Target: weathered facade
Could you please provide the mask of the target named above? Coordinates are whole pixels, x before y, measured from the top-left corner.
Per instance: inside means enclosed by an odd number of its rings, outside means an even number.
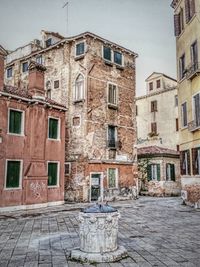
[[[7,57],[7,70],[12,67],[12,75],[5,78],[8,83],[13,85],[22,83],[25,88],[28,84],[27,76],[23,71],[24,63],[33,60],[41,60],[47,69],[45,74],[46,94],[54,100],[67,106],[68,110],[66,119],[67,123],[65,168],[65,199],[73,201],[87,201],[96,200],[102,198],[112,199],[116,197],[127,197],[132,196],[132,189],[135,184],[135,180],[137,177],[136,150],[134,146],[136,142],[135,97],[135,59],[137,55],[133,52],[91,33],[87,32],[74,37],[63,39],[59,36],[60,40],[46,47],[47,41],[56,34],[47,32],[43,32],[46,41],[42,41],[39,49],[23,55],[25,56],[13,59],[12,54]]]
[[[200,0],[174,0],[171,5],[174,9],[174,16],[176,43],[177,65],[178,92],[180,121],[181,122],[179,134],[180,138],[181,173],[182,188],[189,192],[188,197],[189,202],[193,203],[192,191],[196,192],[199,187],[200,181],[200,102],[200,65],[199,61],[200,41]],[[189,190],[191,184],[191,190]]]
[[[65,152],[64,148],[65,142],[65,114],[66,108],[58,103],[44,97],[44,73],[45,69],[42,65],[32,62],[29,66],[29,85],[27,90],[1,84],[0,87],[0,179],[0,210],[24,209],[38,207],[42,207],[64,203],[64,162]],[[0,68],[0,76],[2,77],[4,72],[4,68]]]
[[[136,98],[137,114],[137,125],[138,143],[138,147],[155,145],[171,149],[176,150],[178,149],[179,141],[179,137],[178,133],[179,129],[178,112],[177,84],[176,80],[162,73],[154,72],[146,79],[146,86],[147,94]]]
[[[141,190],[143,194],[147,194],[151,196],[176,196],[180,195],[181,191],[180,176],[180,167],[179,152],[174,150],[156,146],[150,146],[148,147],[138,148],[138,170]]]

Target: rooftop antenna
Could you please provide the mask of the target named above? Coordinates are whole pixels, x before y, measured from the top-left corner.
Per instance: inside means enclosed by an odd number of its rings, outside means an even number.
[[[68,30],[69,26],[68,23],[69,25],[68,16],[68,8],[69,2],[67,1],[63,6],[62,8],[66,8],[66,34],[68,37]]]

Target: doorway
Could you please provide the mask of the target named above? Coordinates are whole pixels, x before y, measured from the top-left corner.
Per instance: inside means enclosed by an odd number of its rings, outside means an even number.
[[[103,201],[103,173],[91,173],[90,176],[90,201],[98,201],[98,200],[100,197]]]

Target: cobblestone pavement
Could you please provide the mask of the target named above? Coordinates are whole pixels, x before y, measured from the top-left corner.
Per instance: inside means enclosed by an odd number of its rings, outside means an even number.
[[[72,205],[66,204],[62,206],[42,209],[4,213],[0,213],[0,267],[12,266],[21,267],[33,267],[37,266],[46,267],[84,267],[88,266],[107,267],[125,267],[176,266],[186,267],[200,266],[200,210],[195,210],[189,207],[183,206],[179,198],[159,198],[141,197],[140,199],[132,201],[116,202],[112,205],[117,207],[121,213],[121,217],[119,227],[119,243],[127,248],[129,257],[119,262],[115,263],[90,264],[73,262],[69,260],[70,250],[79,246],[78,227],[78,216],[79,208],[85,205],[77,204]]]

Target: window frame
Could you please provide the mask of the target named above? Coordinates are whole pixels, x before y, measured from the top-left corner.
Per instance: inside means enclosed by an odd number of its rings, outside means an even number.
[[[107,168],[107,185],[108,189],[118,189],[119,187],[119,183],[118,185],[119,181],[119,170],[120,169],[116,168],[112,167],[114,168]],[[109,171],[110,169],[114,169],[115,171],[115,187],[110,187],[109,184]]]
[[[75,43],[75,58],[79,58],[84,56],[86,52],[86,40],[82,40],[80,41]],[[84,52],[81,54],[77,55],[77,46],[83,43],[84,45]]]
[[[55,141],[60,141],[61,140],[60,133],[61,131],[60,126],[61,128],[60,118],[52,116],[48,116],[48,140]],[[56,139],[52,138],[49,137],[49,123],[50,119],[54,119],[58,121],[58,125],[57,134],[58,135]]]
[[[43,63],[43,56],[41,55],[37,55],[35,59],[36,63],[37,63],[42,65]],[[40,60],[39,61],[39,59],[40,59]]]
[[[6,159],[5,164],[5,171],[4,186],[4,190],[8,191],[11,190],[21,190],[22,188],[22,183],[23,167],[23,160],[21,159],[12,159],[8,158],[10,159]],[[9,161],[13,161],[20,162],[20,166],[19,181],[19,187],[6,187],[7,178],[8,164]]]
[[[117,107],[118,105],[118,88],[117,84],[110,82],[108,82],[107,85],[107,100],[108,106],[112,106]],[[109,95],[110,87],[109,89],[110,84],[112,86],[112,90],[113,90],[113,86],[115,86],[116,90],[115,99],[115,103],[111,103],[109,100]]]
[[[60,87],[60,80],[59,79],[55,80],[54,81],[53,86],[54,84],[54,89],[59,89]],[[58,87],[57,85],[58,83]]]
[[[52,37],[49,38],[45,40],[45,45],[47,49],[49,47],[52,46]]]
[[[23,110],[18,109],[14,108],[10,108],[12,107],[8,108],[8,115],[7,130],[7,134],[10,135],[20,136],[24,136],[25,124],[25,111]],[[20,134],[16,133],[13,133],[9,131],[10,125],[10,112],[11,110],[14,111],[20,112],[22,114],[21,119],[21,132]]]
[[[151,113],[156,112],[158,112],[158,101],[156,100],[152,100],[151,103]]]
[[[196,109],[195,111],[195,96],[199,95],[199,110],[200,108],[200,91],[198,92],[193,95],[192,96],[192,117],[195,122],[196,128],[199,128],[200,126],[200,121],[199,119],[199,124],[198,125],[196,124],[197,120],[197,117],[195,113]]]
[[[113,63],[117,65],[117,66],[124,67],[124,60],[123,53],[117,50],[110,50],[112,51],[111,54],[111,56],[113,51]],[[120,64],[116,62],[115,61],[115,53],[117,53],[121,55],[121,64]]]
[[[188,121],[187,106],[187,101],[186,101],[182,103],[181,106],[181,128],[184,129],[188,127]],[[184,123],[184,114],[183,107],[185,103],[186,105],[186,126]]]
[[[108,124],[107,127],[107,141],[108,139],[107,143],[108,143],[107,145],[108,149],[117,149],[117,145],[118,137],[117,139],[118,135],[117,130],[117,126]],[[115,130],[114,134],[115,138],[114,140],[115,146],[110,146],[109,144],[110,139],[109,138],[109,127],[113,127],[115,129],[114,132]]]
[[[105,62],[113,63],[113,51],[111,47],[107,45],[102,45],[102,57]],[[110,60],[105,58],[104,55],[104,47],[107,48],[111,49],[110,50],[111,59]]]
[[[9,78],[12,78],[13,77],[13,66],[9,67],[6,68],[6,77],[9,79]],[[11,72],[11,75],[9,73]],[[9,71],[9,70],[11,70]],[[9,75],[8,75],[9,74]]]
[[[185,58],[185,53],[183,53],[179,58],[179,79],[180,81],[184,79],[186,76],[186,64],[185,60],[186,56]]]
[[[74,95],[73,99],[74,97],[74,102],[77,103],[75,102],[80,102],[84,100],[85,98],[85,76],[81,73],[79,73],[76,77],[74,84]],[[82,78],[82,89],[81,98],[76,98],[77,92],[77,81],[80,75],[81,77],[82,75],[83,80]]]
[[[160,89],[161,87],[161,81],[162,80],[158,79],[156,81],[156,89]]]
[[[71,167],[71,162],[65,162],[64,165],[64,172],[65,176],[67,176],[71,175],[72,165]],[[68,165],[69,167],[69,173],[66,173],[65,170],[65,166]]]
[[[22,71],[23,73],[27,73],[28,71],[28,61],[24,61],[23,63],[22,61]],[[26,67],[27,68],[24,67],[25,65]]]
[[[48,185],[48,179],[47,182],[47,188],[56,188],[60,187],[60,161],[47,161],[47,178],[48,176],[48,167],[49,163],[56,163],[57,165],[57,181],[56,185]]]
[[[171,163],[167,162],[166,165],[166,181],[167,181],[170,182],[168,181],[175,182],[176,180],[176,167],[174,163]],[[171,173],[172,169],[171,171],[172,166],[173,164],[174,177],[171,177]],[[168,171],[168,169],[169,170],[169,174]],[[169,169],[168,168],[169,166]]]
[[[149,84],[149,91],[151,91],[155,88],[154,87],[153,81],[151,82],[149,82],[148,86]]]

